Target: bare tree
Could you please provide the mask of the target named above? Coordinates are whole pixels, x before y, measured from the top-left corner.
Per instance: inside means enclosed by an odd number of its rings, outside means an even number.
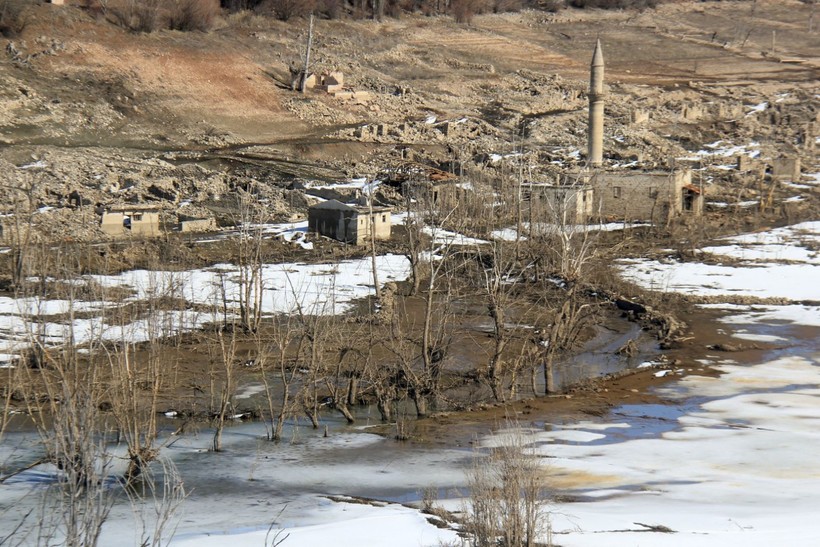
[[[405,257],[407,258],[410,265],[412,285],[411,286],[410,295],[414,296],[418,293],[422,279],[422,257],[421,252],[423,229],[423,220],[421,217],[421,209],[416,206],[416,200],[410,191],[411,185],[406,185],[404,191],[405,216],[404,223],[408,241],[405,253]]]
[[[237,262],[238,276],[237,282],[238,291],[239,324],[245,331],[254,332],[258,329],[261,318],[261,310],[263,290],[263,232],[260,225],[267,220],[264,210],[252,202],[252,194],[241,194],[239,208],[238,258]]]
[[[143,308],[144,319],[140,319],[135,308],[131,318],[132,324],[145,328],[147,342],[139,347],[131,338],[133,333],[122,327],[119,343],[112,348],[105,347],[107,363],[110,369],[110,407],[118,428],[118,433],[125,441],[128,447],[129,464],[125,477],[129,483],[141,476],[149,463],[159,456],[157,415],[160,395],[165,387],[167,374],[175,367],[164,347],[164,342],[178,329],[171,319],[175,316],[160,306],[163,300],[172,300],[177,288],[175,277],[172,273],[153,273],[149,280],[147,290],[148,296]]]
[[[592,304],[584,301],[582,290],[583,283],[596,256],[598,235],[595,225],[579,224],[593,216],[582,208],[584,187],[580,182],[576,181],[565,187],[563,192],[553,194],[553,199],[547,199],[531,213],[529,255],[536,271],[541,268],[548,270],[548,276],[536,275],[536,282],[542,284],[545,289],[539,292],[544,295],[542,304],[553,311],[552,323],[541,333],[536,354],[542,362],[546,394],[555,393],[557,389],[554,376],[554,367],[557,356],[571,349],[594,310]],[[556,294],[555,299],[547,298],[548,294]]]
[[[425,380],[427,390],[435,406],[440,393],[441,365],[446,354],[449,337],[447,331],[447,321],[450,315],[449,309],[452,292],[453,272],[447,270],[452,266],[449,256],[455,242],[454,238],[445,238],[443,242],[436,243],[445,223],[456,213],[457,205],[429,217],[436,222],[431,226],[430,247],[429,256],[431,261],[425,294],[421,341],[422,376]],[[420,416],[426,415],[426,403],[421,408]]]
[[[11,222],[3,224],[0,230],[2,237],[10,243],[11,251],[10,275],[12,287],[18,290],[29,274],[34,230],[34,217],[36,210],[34,196],[37,192],[38,184],[34,176],[29,173],[17,175],[15,181],[4,188],[11,201]]]
[[[482,295],[485,299],[487,311],[493,326],[493,346],[489,354],[486,376],[494,398],[498,401],[504,400],[504,382],[506,370],[505,352],[511,340],[512,333],[507,320],[508,308],[513,302],[517,275],[515,257],[509,257],[503,242],[495,241],[489,245],[477,248],[477,260],[480,270],[479,279]]]
[[[368,205],[369,227],[369,237],[371,261],[371,266],[377,304],[382,302],[382,295],[381,286],[379,282],[377,262],[376,243],[376,222],[373,208],[374,204],[376,184],[377,181],[374,181],[369,184],[365,184],[363,189]]]
[[[372,392],[382,421],[388,423],[394,420],[394,406],[399,397],[398,390],[398,383],[399,369],[393,360],[388,358],[377,359],[374,352],[385,344],[382,333],[373,328],[373,324],[368,322],[367,354],[363,357],[365,362],[362,373],[362,380]],[[393,320],[397,319],[395,313],[392,318]],[[391,328],[391,336],[395,331]]]
[[[208,345],[214,373],[212,377],[218,374],[220,378],[215,382],[212,378],[212,390],[216,388],[211,397],[216,396],[215,406],[213,407],[212,420],[214,430],[212,446],[212,451],[219,452],[223,450],[222,438],[225,425],[234,413],[234,401],[237,385],[238,368],[237,353],[237,330],[235,323],[232,328],[227,329],[217,328],[213,334],[213,338]]]
[[[299,372],[294,360],[289,359],[288,352],[291,345],[298,336],[298,332],[290,318],[286,317],[274,318],[269,328],[268,336],[262,335],[262,328],[254,336],[254,343],[256,352],[255,361],[259,368],[269,412],[268,439],[272,441],[281,441],[285,420],[294,413],[293,404],[293,391]]]
[[[369,364],[371,353],[360,350],[362,335],[362,328],[354,329],[338,329],[337,358],[325,378],[331,406],[335,409],[350,423],[354,423],[355,419],[349,407],[357,405],[359,381]],[[365,323],[364,328],[371,325]]]
[[[110,485],[112,459],[105,449],[112,436],[101,414],[100,405],[107,397],[103,368],[93,354],[99,348],[100,332],[91,333],[88,350],[92,358],[85,359],[78,345],[75,329],[74,289],[71,285],[62,346],[51,346],[36,324],[41,316],[38,312],[27,317],[26,321],[34,323],[28,343],[40,358],[35,367],[22,367],[21,390],[27,410],[37,428],[48,461],[56,466],[56,483],[45,498],[38,534],[49,542],[57,541],[70,546],[95,546],[114,501],[114,492]]]
[[[316,314],[306,314],[300,311],[298,318],[301,325],[300,335],[301,339],[299,346],[301,350],[297,357],[299,365],[304,371],[300,393],[300,398],[303,411],[310,421],[313,428],[317,430],[320,424],[319,414],[322,403],[320,387],[325,384],[325,363],[323,353],[327,339],[331,331],[329,327],[327,317]]]

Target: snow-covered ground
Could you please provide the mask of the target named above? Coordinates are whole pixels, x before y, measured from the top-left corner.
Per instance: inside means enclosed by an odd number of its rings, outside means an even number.
[[[531,450],[548,458],[550,475],[579,501],[554,505],[551,520],[557,544],[568,546],[724,546],[815,545],[820,534],[820,522],[816,517],[820,501],[820,415],[820,307],[801,304],[778,306],[710,304],[732,313],[723,318],[727,333],[745,339],[777,342],[781,349],[772,350],[761,364],[743,364],[716,354],[707,358],[720,377],[689,375],[657,390],[679,404],[675,406],[625,405],[615,409],[605,420],[568,426],[550,425],[546,431],[528,431]],[[783,297],[798,300],[819,300],[817,243],[820,222],[809,223],[728,239],[725,245],[705,249],[709,253],[731,257],[742,262],[727,267],[692,263],[641,261],[622,261],[622,275],[648,288],[714,296],[742,294]]]
[[[624,278],[650,290],[669,291],[705,296],[742,296],[783,298],[798,301],[807,300],[820,301],[820,253],[816,244],[820,241],[820,222],[814,221],[766,231],[727,238],[724,245],[708,247],[703,250],[717,258],[726,257],[732,260],[727,264],[718,263],[682,262],[672,259],[662,261],[646,259],[619,260],[621,273]]]
[[[757,364],[741,363],[716,354],[705,357],[722,374],[716,377],[691,374],[659,388],[675,405],[621,405],[602,418],[578,423],[549,423],[524,429],[532,451],[539,454],[557,491],[576,500],[550,506],[554,543],[566,546],[727,546],[814,545],[820,535],[820,522],[815,516],[820,503],[820,333],[820,309],[804,302],[785,306],[716,304],[731,313],[724,320],[726,333],[751,339],[776,340],[779,346]],[[326,439],[317,434],[289,433],[294,441],[277,445],[260,441],[261,425],[251,424],[227,430],[225,454],[207,453],[208,434],[184,436],[164,452],[178,464],[191,489],[173,545],[264,545],[269,526],[290,535],[282,545],[384,545],[433,546],[458,542],[453,531],[434,528],[417,511],[392,504],[377,506],[329,501],[323,494],[372,496],[391,501],[415,499],[426,485],[438,489],[449,509],[458,509],[463,502],[453,488],[464,488],[463,470],[470,451],[440,448],[421,450],[351,429]],[[691,264],[700,277],[688,279],[690,263],[634,261],[621,264],[624,275],[646,286],[718,296],[744,293],[759,296],[777,295],[797,301],[817,300],[818,258],[815,252],[820,224],[815,222],[727,240],[707,251],[739,261],[719,271],[719,277],[705,275],[713,265]],[[44,478],[32,471],[0,487],[0,506],[24,509],[38,503],[26,493],[38,488]],[[131,510],[118,505],[102,537],[106,545],[134,545]],[[103,284],[126,285],[140,295],[140,274],[100,278]],[[182,284],[181,294],[206,301],[209,297],[198,295],[196,280]],[[197,272],[204,279],[222,278],[228,267]],[[319,272],[290,265],[308,280]],[[480,440],[486,446],[500,442],[497,434]],[[367,286],[367,265],[361,265],[361,283]],[[684,363],[667,375],[678,376],[688,365]]]
[[[133,270],[116,275],[89,275],[72,283],[91,282],[105,288],[120,288],[131,294],[123,301],[132,302],[163,296],[184,299],[189,305],[200,306],[199,310],[185,309],[160,312],[151,326],[144,318],[125,324],[107,322],[104,312],[123,304],[115,301],[74,301],[33,298],[19,299],[0,297],[0,353],[12,354],[28,346],[33,336],[43,336],[47,344],[61,344],[70,335],[81,345],[96,337],[108,340],[139,342],[147,340],[151,329],[166,336],[200,327],[219,318],[224,301],[229,309],[238,305],[240,294],[239,271],[235,265],[223,264],[207,268],[175,272],[167,271]],[[261,311],[265,314],[293,313],[300,309],[307,314],[332,314],[346,312],[354,300],[367,296],[374,291],[370,258],[323,264],[285,263],[263,265]],[[406,279],[409,275],[409,264],[403,256],[388,254],[376,258],[381,282]],[[32,315],[45,319],[44,332],[32,319]],[[68,312],[77,313],[84,312],[87,317],[71,319]]]
[[[323,523],[295,527],[291,529],[276,527],[246,532],[204,535],[200,534],[182,535],[174,540],[171,545],[181,547],[222,547],[229,545],[236,547],[250,546],[265,547],[272,545],[274,538],[282,540],[283,547],[313,547],[327,545],[335,547],[358,547],[376,545],[388,545],[392,547],[410,547],[437,546],[451,544],[459,545],[457,533],[453,530],[437,528],[426,520],[426,516],[414,509],[395,504],[376,506],[364,504],[327,501],[316,509],[315,517],[322,517]]]
[[[624,230],[644,226],[649,226],[649,223],[637,222],[632,223],[616,222],[589,224],[579,224],[562,226],[554,224],[538,223],[531,225],[528,222],[522,223],[522,234],[521,239],[526,239],[531,230],[542,235],[558,234],[562,233],[577,234],[602,231],[607,232]],[[516,227],[503,228],[505,229],[494,230],[491,234],[493,239],[507,241],[515,241],[516,237]]]

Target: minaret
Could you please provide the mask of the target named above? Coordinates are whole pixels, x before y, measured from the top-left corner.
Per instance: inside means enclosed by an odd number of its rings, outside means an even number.
[[[589,98],[588,152],[587,157],[589,166],[596,167],[602,165],[603,159],[604,95],[604,63],[600,39],[598,39],[595,48],[591,64]]]

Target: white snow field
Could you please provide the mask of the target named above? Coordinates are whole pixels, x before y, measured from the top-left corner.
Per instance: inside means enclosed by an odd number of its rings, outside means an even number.
[[[0,353],[15,354],[30,344],[34,336],[41,337],[47,344],[59,345],[72,336],[78,345],[94,339],[135,342],[148,340],[151,329],[166,336],[199,328],[205,324],[219,319],[224,303],[229,311],[238,306],[240,297],[239,270],[235,265],[223,264],[207,268],[175,272],[166,271],[133,270],[117,275],[90,275],[71,282],[77,285],[89,281],[106,288],[122,288],[129,294],[123,301],[127,303],[162,296],[180,298],[200,308],[162,311],[152,327],[143,318],[124,325],[107,323],[104,312],[120,306],[123,302],[53,300],[37,298],[19,298],[0,297]],[[323,264],[285,263],[264,265],[262,269],[262,286],[261,309],[262,314],[294,313],[300,310],[307,314],[336,314],[346,312],[355,300],[373,293],[372,261],[368,258]],[[402,256],[390,254],[376,257],[380,281],[403,280],[409,276],[409,262]],[[68,314],[81,312],[91,316],[72,319]],[[37,317],[44,321],[44,331],[40,332]],[[203,307],[213,311],[202,311]]]
[[[555,542],[563,546],[736,546],[817,545],[820,537],[820,461],[815,457],[820,451],[820,307],[803,303],[779,306],[709,304],[735,313],[721,319],[733,337],[783,344],[760,364],[742,364],[715,355],[708,358],[720,377],[689,375],[658,390],[680,405],[623,405],[601,422],[568,426],[550,425],[551,431],[529,432],[530,450],[545,457],[551,477],[578,501],[553,505],[552,523]],[[820,273],[817,249],[820,221],[726,239],[726,245],[707,248],[705,252],[733,257],[741,263],[728,266],[642,260],[621,261],[622,276],[648,288],[712,296],[729,295],[772,296],[797,300],[820,300]]]
[[[379,507],[354,503],[329,503],[317,510],[317,516],[321,516],[325,523],[301,526],[290,529],[276,528],[237,533],[183,536],[176,539],[170,544],[176,547],[223,547],[229,545],[233,547],[267,547],[278,532],[283,547],[314,547],[328,545],[335,547],[359,547],[377,545],[388,545],[392,547],[410,547],[439,546],[454,543],[458,546],[458,536],[454,530],[440,529],[429,523],[419,511],[396,504],[389,504]]]
[[[820,220],[757,233],[728,238],[725,245],[708,247],[704,251],[718,258],[724,256],[733,259],[731,264],[710,264],[673,260],[627,259],[619,261],[621,274],[624,278],[650,290],[678,292],[701,296],[741,296],[782,298],[799,301],[805,300],[820,301],[820,254],[817,250],[817,244],[820,239]]]

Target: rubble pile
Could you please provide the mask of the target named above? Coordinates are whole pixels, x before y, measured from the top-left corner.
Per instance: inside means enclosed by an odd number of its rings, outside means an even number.
[[[734,204],[794,198],[789,207],[801,207],[816,190],[791,186],[786,179],[767,187],[775,159],[802,159],[805,172],[814,172],[819,107],[810,64],[773,62],[750,46],[722,46],[720,38],[732,28],[701,29],[684,2],[641,13],[568,10],[554,16],[535,11],[477,17],[469,27],[446,18],[406,17],[376,22],[337,20],[316,22],[310,70],[317,84],[304,94],[292,90],[286,74],[303,56],[308,21],[281,22],[259,17],[240,27],[207,33],[161,33],[133,35],[73,7],[59,10],[32,4],[34,15],[22,35],[5,41],[0,58],[0,140],[5,144],[0,159],[10,187],[25,188],[45,235],[101,239],[98,223],[100,212],[115,205],[140,205],[160,210],[165,220],[210,219],[221,226],[235,223],[240,203],[254,202],[269,221],[304,217],[308,204],[335,194],[323,187],[354,177],[375,177],[406,160],[498,186],[523,174],[527,180],[545,182],[586,164],[588,120],[588,69],[593,39],[600,34],[613,65],[605,80],[604,167],[610,169],[693,169],[711,210]],[[796,39],[785,45],[797,57],[811,50],[811,43]],[[6,215],[21,208],[17,198],[2,206]],[[724,12],[732,7],[711,4],[707,9]],[[633,49],[648,36],[652,47]],[[771,77],[780,69],[788,78]],[[601,21],[610,22],[601,36]],[[780,10],[773,4],[758,9]]]

